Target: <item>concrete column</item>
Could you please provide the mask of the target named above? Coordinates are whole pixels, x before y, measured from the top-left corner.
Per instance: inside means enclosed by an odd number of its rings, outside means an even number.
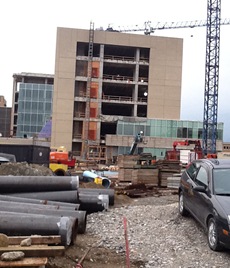
[[[99,73],[100,71],[99,82],[98,100],[98,119],[102,113],[102,95],[103,77],[103,73],[104,55],[104,45],[100,45],[100,68]],[[99,119],[99,120],[97,124],[97,139],[99,142],[100,145],[101,136],[100,138],[101,124],[101,120]]]
[[[133,95],[133,97],[135,104],[134,102],[133,116],[137,116],[137,103],[136,103],[138,99],[138,88],[139,72],[139,64],[140,54],[140,50],[138,47],[136,50],[135,58],[136,62],[135,71],[134,79],[135,83]]]

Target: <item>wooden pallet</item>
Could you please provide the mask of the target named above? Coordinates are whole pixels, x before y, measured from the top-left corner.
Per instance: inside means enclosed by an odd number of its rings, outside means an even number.
[[[48,259],[46,257],[40,258],[36,257],[38,258],[25,258],[21,260],[15,261],[0,261],[0,267],[33,267],[45,267],[46,263],[47,265]]]
[[[37,267],[44,268],[47,263],[49,257],[63,256],[65,252],[65,247],[57,245],[61,242],[61,236],[11,236],[13,237],[8,236],[9,247],[0,247],[0,255],[7,252],[20,251],[24,252],[25,256],[22,260],[14,261],[0,261],[0,267]],[[32,242],[32,246],[20,246],[21,241],[27,238],[31,238]]]

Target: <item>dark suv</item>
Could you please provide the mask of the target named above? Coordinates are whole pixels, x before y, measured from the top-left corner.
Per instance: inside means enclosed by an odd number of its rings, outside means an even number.
[[[183,173],[181,177],[179,189],[179,212],[183,217],[189,213],[207,230],[208,242],[210,248],[215,251],[221,250],[224,247],[230,248],[230,160],[222,159],[200,159],[192,162]]]

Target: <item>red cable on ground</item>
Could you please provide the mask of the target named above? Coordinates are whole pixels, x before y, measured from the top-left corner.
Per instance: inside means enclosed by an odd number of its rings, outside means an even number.
[[[127,221],[126,217],[123,218],[124,228],[125,243],[126,247],[126,260],[127,268],[130,268],[130,261],[129,246],[127,232]]]

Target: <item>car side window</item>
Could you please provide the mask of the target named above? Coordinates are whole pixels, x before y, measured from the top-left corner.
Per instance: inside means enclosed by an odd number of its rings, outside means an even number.
[[[196,177],[196,180],[195,181],[198,185],[207,187],[208,185],[208,175],[206,169],[201,166]]]
[[[199,165],[198,167],[197,163],[192,163],[186,170],[188,174],[192,180],[196,180],[195,179]]]

